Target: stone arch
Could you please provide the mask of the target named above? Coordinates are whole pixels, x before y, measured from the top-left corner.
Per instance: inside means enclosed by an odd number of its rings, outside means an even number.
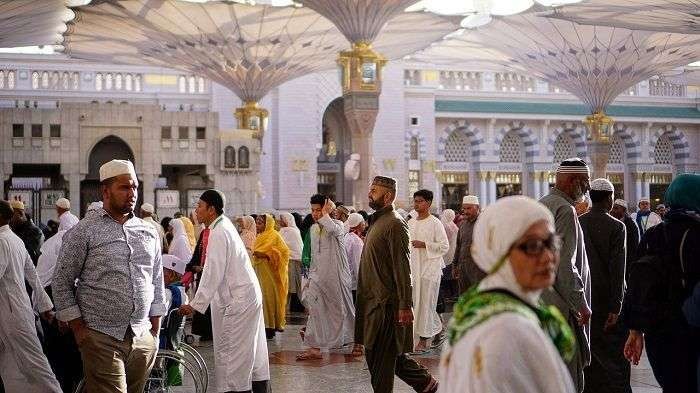
[[[495,147],[493,156],[500,157],[500,149],[501,143],[506,135],[507,134],[512,131],[522,139],[524,149],[523,154],[524,162],[530,162],[537,153],[537,140],[531,128],[525,126],[524,122],[510,121],[507,127],[503,127],[496,133],[494,141]]]
[[[675,164],[685,163],[690,156],[690,148],[689,143],[684,133],[678,129],[675,125],[669,124],[659,129],[650,136],[649,142],[650,152],[653,152],[656,145],[659,139],[662,135],[667,134],[669,139],[673,147],[674,158]]]
[[[405,157],[410,160],[411,156],[411,139],[415,137],[418,141],[419,150],[418,159],[422,161],[426,160],[427,152],[426,143],[424,135],[418,130],[412,129],[414,130],[408,130],[405,134],[404,147]]]
[[[442,131],[438,138],[437,157],[439,162],[445,162],[445,148],[448,139],[453,132],[461,132],[470,139],[471,158],[477,158],[486,154],[486,153],[482,146],[485,140],[480,130],[472,125],[466,120],[455,120],[446,127]]]
[[[136,166],[135,158],[133,150],[125,140],[115,135],[109,135],[98,140],[92,145],[88,151],[87,170],[87,174],[86,179],[99,179],[99,169],[101,165],[113,159],[129,160]]]
[[[587,155],[587,147],[585,133],[582,127],[578,126],[572,122],[562,123],[561,127],[555,128],[547,141],[547,157],[551,162],[554,158],[554,149],[557,138],[562,134],[564,134],[570,137],[574,145],[574,150],[577,156],[584,159]]]
[[[626,159],[629,161],[639,159],[641,156],[641,144],[638,135],[624,123],[615,123],[613,127],[613,135],[617,136],[622,140]]]

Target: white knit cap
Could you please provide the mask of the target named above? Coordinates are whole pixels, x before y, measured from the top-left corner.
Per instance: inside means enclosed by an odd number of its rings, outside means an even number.
[[[103,207],[103,202],[101,201],[98,201],[90,203],[87,209],[87,211],[92,211],[100,209],[104,208]]]
[[[617,199],[614,201],[614,205],[618,205],[625,208],[626,209],[628,208],[627,203],[625,200],[621,199]]]
[[[467,195],[463,197],[462,204],[466,204],[479,205],[479,200],[477,196],[473,195]]]
[[[364,218],[358,213],[351,213],[348,217],[345,224],[346,224],[347,228],[354,228],[364,222]]]
[[[133,164],[127,160],[112,160],[100,166],[99,173],[101,182],[105,180],[116,176],[123,175],[130,175],[135,181],[137,178]]]
[[[142,210],[147,213],[153,214],[155,211],[154,207],[152,204],[148,203],[145,203],[141,205],[141,210]]]
[[[186,266],[186,262],[175,256],[167,254],[162,254],[162,263],[163,267],[176,272],[181,275],[185,274]]]
[[[598,191],[603,191],[614,192],[614,187],[612,183],[607,179],[603,178],[597,178],[590,183],[591,190]]]
[[[64,198],[60,198],[56,201],[55,206],[66,210],[70,210],[70,202],[68,199]]]

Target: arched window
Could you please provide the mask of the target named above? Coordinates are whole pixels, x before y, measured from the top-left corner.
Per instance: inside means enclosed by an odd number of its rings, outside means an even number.
[[[72,89],[75,90],[79,90],[79,73],[75,72],[71,74]]]
[[[673,147],[667,134],[663,134],[658,140],[655,147],[654,152],[654,159],[656,164],[669,165],[673,164]]]
[[[185,76],[180,76],[178,79],[178,88],[180,93],[185,93],[187,89],[186,88],[186,80]]]
[[[95,90],[100,91],[103,89],[103,76],[101,73],[97,73],[95,77]]]
[[[131,91],[133,87],[133,83],[132,76],[131,74],[126,74],[125,79],[125,87],[127,91]]]
[[[235,148],[231,146],[227,146],[224,151],[224,167],[227,168],[235,168],[236,166],[235,156],[236,154]]]
[[[0,89],[4,89],[5,87],[5,72],[2,70],[0,70]]]
[[[15,87],[15,72],[13,71],[9,71],[8,74],[7,79],[7,83],[8,89],[14,89]]]
[[[419,142],[418,137],[414,136],[410,138],[410,159],[413,160],[418,160],[419,158]]]
[[[120,74],[116,74],[115,79],[115,89],[118,90],[122,90],[123,84],[123,78],[122,74],[118,73]]]
[[[518,163],[522,162],[522,149],[520,139],[518,135],[511,131],[505,135],[501,143],[500,152],[500,162],[505,163]]]
[[[610,151],[608,163],[613,164],[623,164],[623,152],[624,152],[621,139],[616,135],[611,138]]]
[[[138,92],[140,92],[142,88],[141,83],[141,75],[136,75],[134,79],[134,90]]]
[[[37,71],[33,71],[35,72],[32,72],[32,89],[38,89],[39,87],[39,74]]]
[[[188,92],[191,93],[195,93],[196,91],[196,84],[195,78],[194,76],[190,76],[188,80]]]
[[[41,81],[41,86],[43,89],[47,89],[49,86],[49,74],[47,71],[43,71],[45,72],[42,72]]]
[[[60,82],[60,74],[57,72],[53,72],[51,78],[51,89],[56,90],[59,88]]]
[[[70,85],[70,75],[68,72],[64,72],[61,77],[61,86],[63,90],[68,90]]]
[[[573,143],[571,139],[568,135],[562,133],[558,135],[554,143],[554,153],[553,162],[558,164],[559,163],[566,159],[571,158],[576,156]]]
[[[241,146],[238,151],[238,167],[242,169],[246,169],[250,167],[249,156],[249,149],[245,146]]]
[[[106,76],[105,81],[105,90],[112,90],[113,86],[113,75],[112,73],[108,73]]]
[[[200,93],[204,93],[205,91],[205,85],[204,78],[202,77],[198,77],[198,92]]]
[[[468,137],[460,130],[454,130],[449,136],[446,142],[445,149],[445,161],[450,162],[468,162],[470,155],[470,146]]]

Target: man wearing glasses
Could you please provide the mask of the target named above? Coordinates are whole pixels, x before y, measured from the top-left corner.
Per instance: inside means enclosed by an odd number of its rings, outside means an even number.
[[[584,378],[583,369],[590,364],[591,358],[590,346],[591,286],[591,278],[586,253],[583,233],[574,206],[577,202],[581,201],[589,188],[590,172],[585,162],[578,158],[570,158],[561,162],[556,171],[556,184],[548,194],[539,201],[549,208],[554,216],[557,235],[561,238],[560,261],[557,271],[554,285],[543,293],[542,298],[546,303],[557,306],[575,332],[577,345],[575,354],[567,364],[577,391],[582,393],[584,386]]]

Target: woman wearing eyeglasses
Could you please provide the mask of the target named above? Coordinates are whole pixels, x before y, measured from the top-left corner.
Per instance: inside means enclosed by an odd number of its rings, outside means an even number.
[[[574,335],[566,321],[554,306],[544,306],[539,302],[541,292],[552,285],[557,270],[559,241],[555,234],[553,215],[545,206],[528,197],[514,196],[501,199],[483,211],[475,224],[472,252],[476,264],[489,274],[479,284],[466,292],[456,304],[448,333],[450,347],[444,352],[441,364],[441,386],[443,392],[497,393],[502,392],[535,393],[571,393],[575,391],[570,375],[562,359],[571,357],[575,349]]]

